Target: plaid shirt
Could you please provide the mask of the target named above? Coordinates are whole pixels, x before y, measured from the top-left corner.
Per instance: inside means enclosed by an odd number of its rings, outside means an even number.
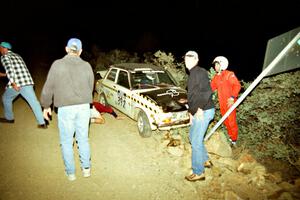
[[[6,54],[1,56],[1,62],[6,71],[7,77],[9,81],[6,87],[7,88],[12,88],[12,83],[16,83],[16,85],[20,87],[28,85],[34,85],[34,83],[30,73],[24,61],[21,56],[9,50]]]

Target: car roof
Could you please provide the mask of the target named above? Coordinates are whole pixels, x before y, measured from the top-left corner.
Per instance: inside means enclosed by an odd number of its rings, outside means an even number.
[[[163,67],[161,67],[154,65],[150,63],[117,63],[119,64],[114,64],[109,67],[115,67],[123,69],[130,71],[135,71],[135,69],[142,69],[149,70],[149,69],[153,70],[157,70],[161,71],[164,70]]]

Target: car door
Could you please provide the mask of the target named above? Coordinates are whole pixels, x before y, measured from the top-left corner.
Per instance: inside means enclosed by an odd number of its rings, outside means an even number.
[[[115,107],[117,95],[116,96],[117,90],[116,82],[117,72],[118,70],[114,68],[110,69],[102,83],[102,89],[105,95],[106,100],[108,104],[114,107]]]
[[[116,98],[115,107],[122,112],[129,116],[130,116],[131,110],[131,93],[129,79],[129,74],[127,71],[123,70],[119,70],[116,83]]]

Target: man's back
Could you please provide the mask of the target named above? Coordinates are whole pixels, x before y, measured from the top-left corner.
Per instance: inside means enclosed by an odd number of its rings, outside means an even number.
[[[60,59],[56,60],[52,65],[49,72],[45,85],[45,90],[43,90],[43,95],[46,95],[46,99],[50,99],[49,95],[54,96],[54,104],[56,107],[86,103],[92,103],[92,94],[94,83],[94,75],[91,67],[89,63],[81,59],[80,57],[71,55],[67,55]]]
[[[24,61],[20,55],[13,52],[9,50],[6,54],[1,56],[1,62],[5,69],[7,76],[9,80],[7,87],[12,87],[12,82],[16,83],[19,87],[27,85],[33,85],[34,83],[30,73]]]

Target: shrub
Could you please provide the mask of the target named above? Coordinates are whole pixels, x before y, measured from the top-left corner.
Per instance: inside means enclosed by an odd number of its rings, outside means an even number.
[[[268,156],[286,161],[295,162],[298,160],[300,153],[299,148],[300,142],[299,138],[300,122],[300,109],[299,105],[300,99],[300,91],[299,87],[300,83],[300,70],[294,72],[286,73],[263,79],[247,98],[241,103],[237,109],[237,118],[239,126],[239,140],[259,158],[262,159]]]

